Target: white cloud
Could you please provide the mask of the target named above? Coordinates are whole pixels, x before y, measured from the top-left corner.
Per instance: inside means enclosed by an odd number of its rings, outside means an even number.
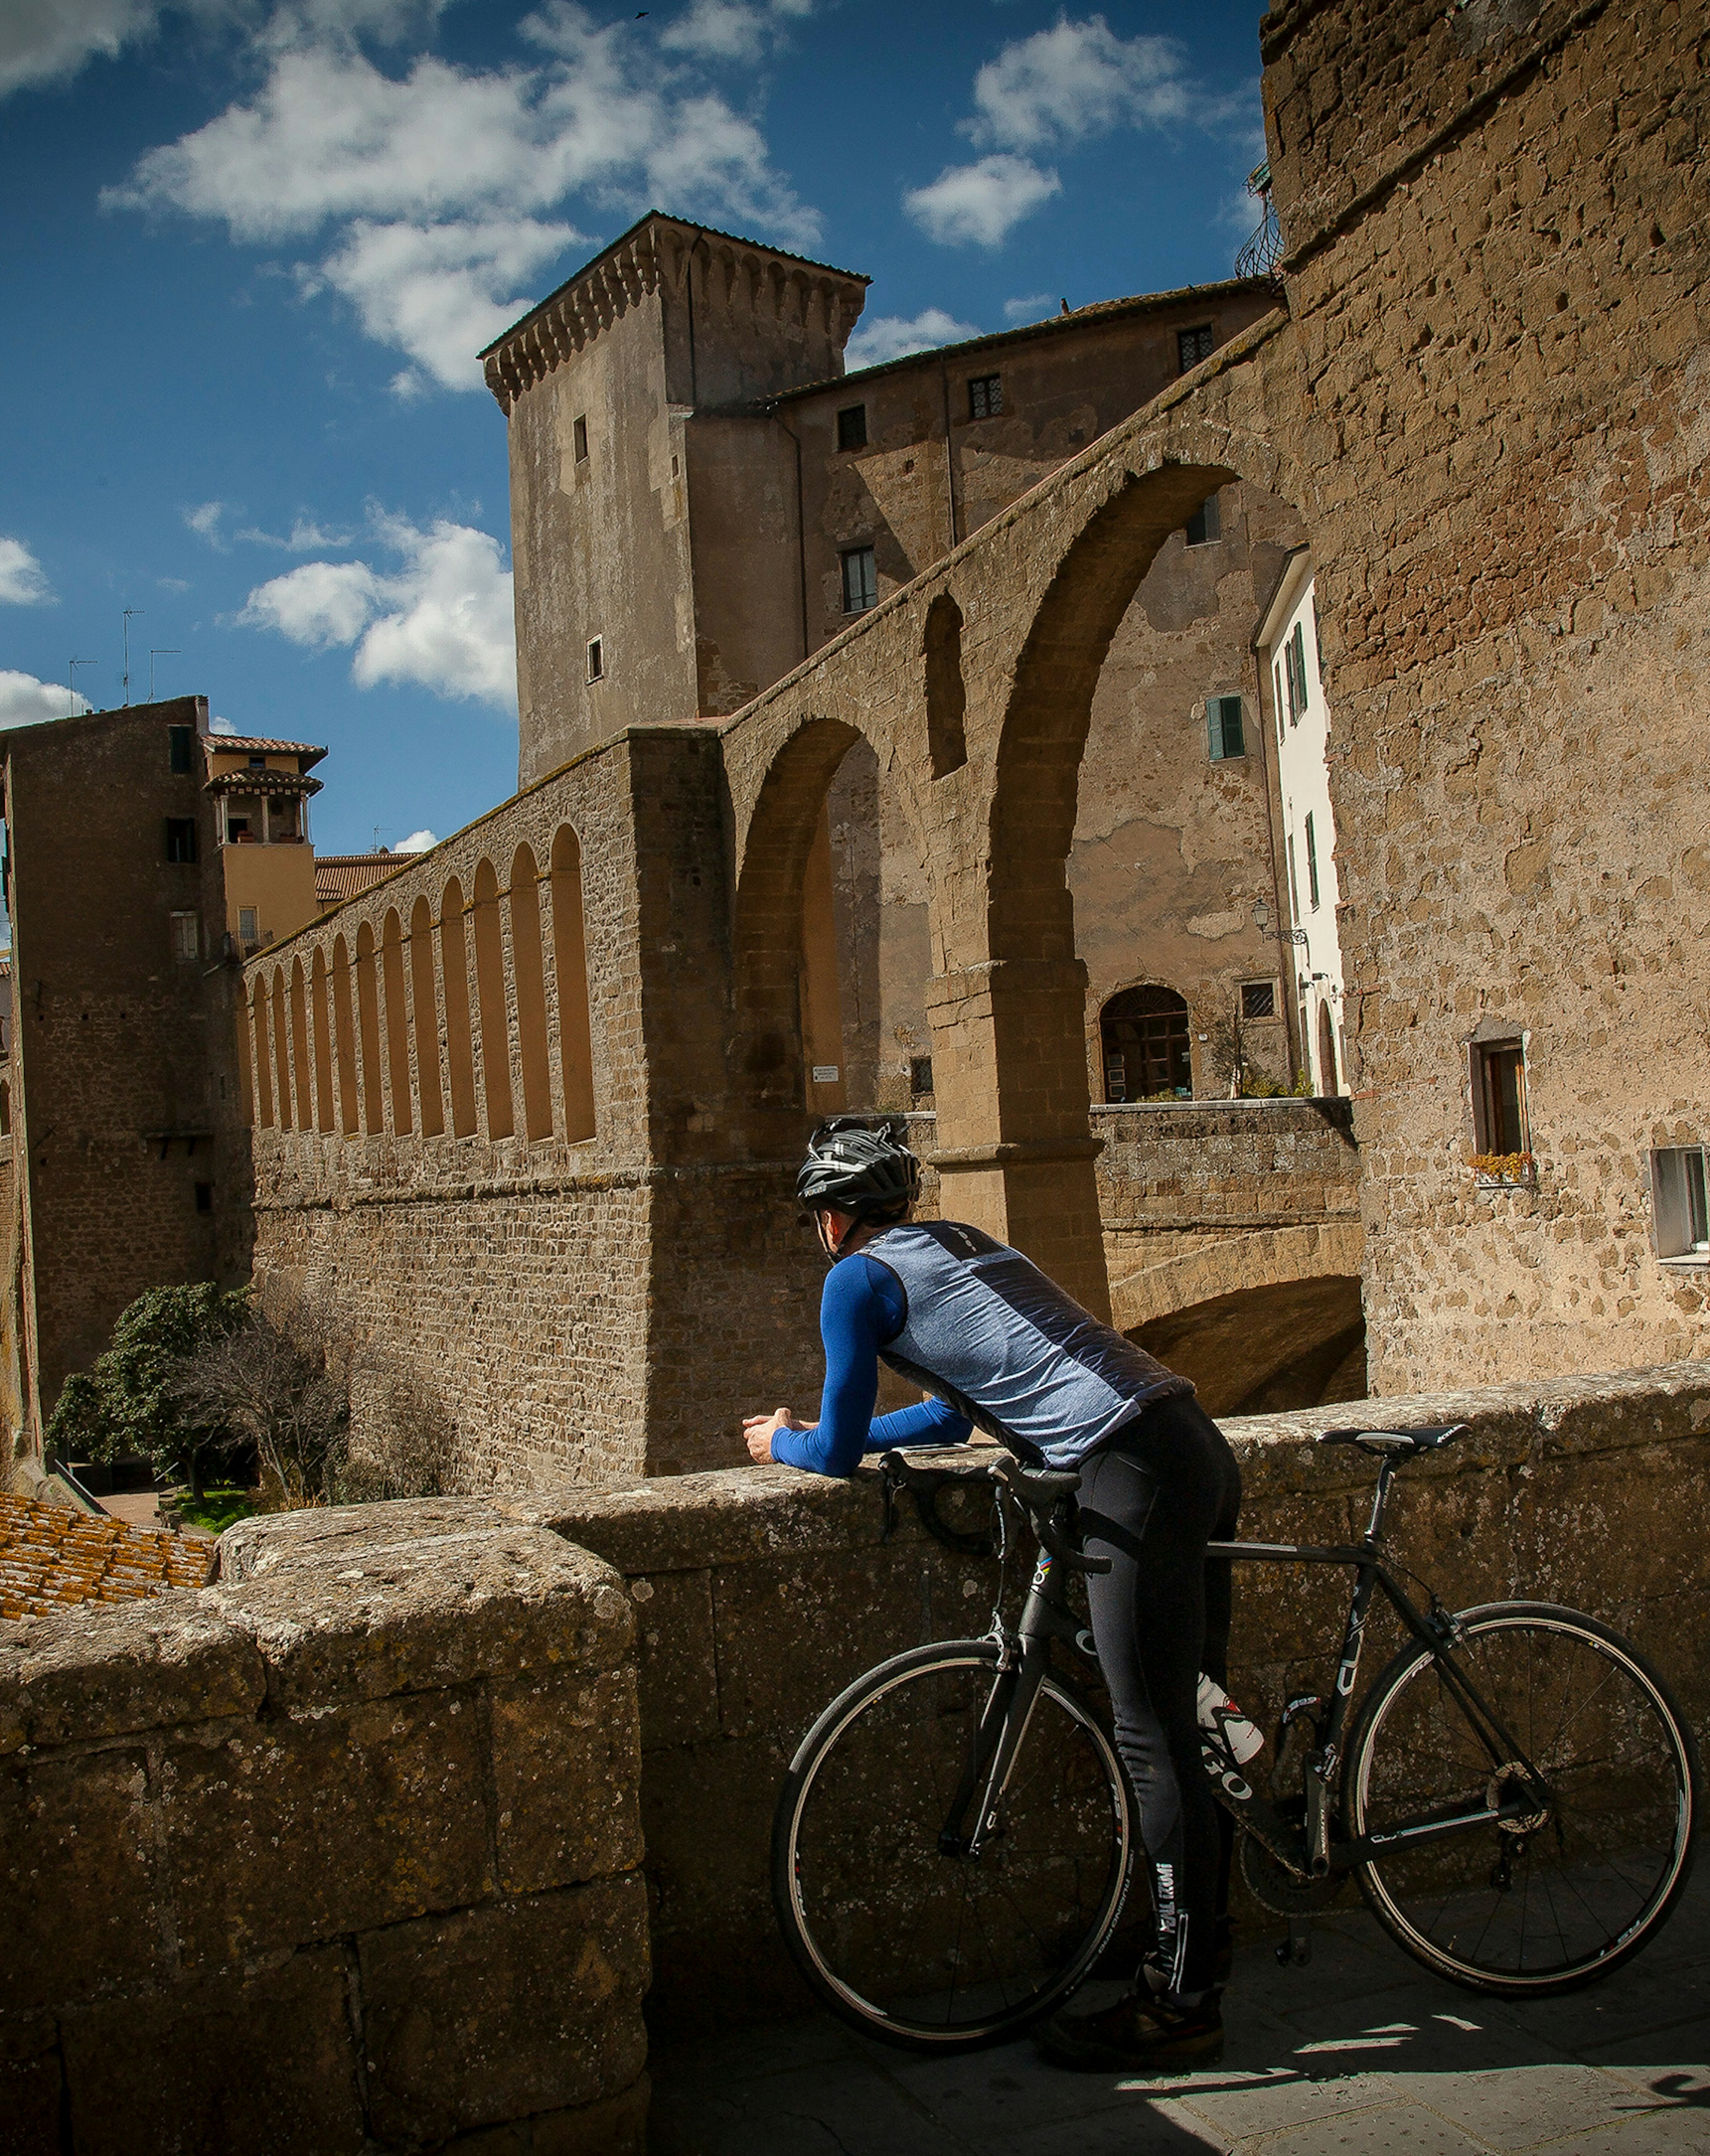
[[[1016,151],[1034,151],[1126,126],[1140,126],[1189,117],[1194,99],[1184,74],[1184,49],[1171,37],[1142,34],[1126,41],[1112,32],[1101,15],[1075,22],[1061,17],[1053,27],[1009,44],[978,70],[973,92],[978,116],[963,127],[978,146]]]
[[[931,239],[947,244],[973,243],[989,247],[998,245],[1013,226],[1061,190],[1056,172],[1039,167],[1030,158],[995,153],[968,166],[947,167],[932,184],[904,194],[904,208]]]
[[[414,854],[426,851],[439,843],[438,837],[429,829],[424,828],[412,833],[392,850],[398,854]]]
[[[812,11],[814,0],[772,0],[769,5],[754,4],[754,0],[695,0],[687,13],[666,25],[659,34],[660,46],[711,60],[756,60],[786,20],[805,18]]]
[[[105,206],[221,220],[234,243],[264,244],[331,234],[297,275],[307,296],[332,289],[351,302],[366,333],[411,361],[393,384],[401,395],[419,393],[424,378],[464,388],[480,386],[475,352],[532,301],[527,286],[583,235],[555,212],[579,192],[607,213],[661,201],[764,232],[792,247],[816,241],[819,222],[774,169],[759,130],[706,83],[706,64],[674,69],[627,23],[599,24],[581,7],[556,0],[520,26],[540,57],[537,64],[479,70],[419,55],[403,74],[387,74],[345,38],[302,34],[275,44],[260,88],[190,134],[146,152],[125,184],[103,192]],[[774,0],[761,20],[804,13],[808,0]],[[716,5],[702,12],[710,37]]]
[[[219,528],[227,506],[217,499],[193,507],[186,507],[182,511],[184,524],[218,551],[227,552],[227,543]]]
[[[80,693],[71,696],[64,687],[40,680],[25,672],[0,669],[0,729],[14,727],[89,711],[94,708]]]
[[[210,724],[210,732],[214,734],[229,735],[236,735],[238,730],[233,722],[223,717],[213,717]]]
[[[876,365],[911,353],[976,337],[982,333],[977,326],[961,322],[941,308],[929,307],[911,319],[884,316],[860,324],[850,339],[845,352],[845,362],[851,370]]]
[[[54,595],[37,559],[25,542],[9,537],[0,537],[0,603],[31,604],[52,602]]]
[[[253,589],[239,621],[270,629],[311,649],[354,646],[351,675],[359,687],[413,682],[443,697],[479,701],[511,710],[516,699],[512,578],[491,536],[443,518],[424,531],[402,517],[376,516],[373,535],[401,563],[394,571],[381,570],[362,562],[307,563]]]
[[[1057,311],[1060,302],[1049,295],[1039,294],[1032,295],[1014,297],[1004,301],[1003,310],[1006,321],[1013,326],[1035,322]]]

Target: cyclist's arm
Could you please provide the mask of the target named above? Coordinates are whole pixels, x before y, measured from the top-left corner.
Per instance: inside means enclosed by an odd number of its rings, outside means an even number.
[[[819,1423],[810,1431],[777,1430],[770,1441],[773,1460],[826,1476],[850,1475],[864,1453],[899,1444],[960,1443],[971,1433],[966,1420],[935,1400],[875,1419],[880,1347],[901,1331],[905,1313],[900,1283],[888,1269],[858,1254],[831,1268],[822,1299],[821,1329],[827,1361]]]

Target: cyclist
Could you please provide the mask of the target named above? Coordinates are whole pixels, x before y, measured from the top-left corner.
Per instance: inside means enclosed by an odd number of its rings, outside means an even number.
[[[1240,1496],[1240,1470],[1225,1438],[1194,1399],[1193,1385],[1088,1313],[1019,1253],[963,1223],[911,1220],[921,1172],[900,1119],[836,1116],[816,1129],[796,1185],[830,1265],[820,1307],[826,1370],[819,1424],[808,1427],[785,1407],[744,1423],[750,1456],[829,1476],[848,1476],[867,1451],[965,1441],[976,1424],[1032,1466],[1081,1471],[1080,1524],[1086,1552],[1111,1559],[1111,1571],[1087,1578],[1092,1633],[1112,1703],[1116,1741],[1136,1796],[1151,1881],[1157,1933],[1129,1994],[1099,2014],[1054,2016],[1041,2035],[1047,2056],[1065,2066],[1142,2073],[1217,2060],[1223,2046],[1220,1982],[1229,1965],[1226,1902],[1231,1834],[1202,1766],[1196,1712],[1199,1673],[1225,1681],[1230,1613],[1230,1565],[1206,1563],[1206,1543],[1235,1532]],[[880,1361],[928,1391],[923,1403],[874,1419]]]

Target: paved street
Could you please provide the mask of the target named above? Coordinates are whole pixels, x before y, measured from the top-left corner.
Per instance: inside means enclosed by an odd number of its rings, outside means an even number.
[[[1279,1969],[1266,1942],[1245,1949],[1225,2005],[1229,2043],[1219,2068],[1143,2085],[1113,2076],[1065,2075],[1044,2065],[1030,2043],[942,2062],[881,2049],[820,2017],[668,2051],[655,2059],[653,2156],[1194,2156],[1206,2149],[1250,2156],[1459,2156],[1548,2149],[1553,2156],[1680,2156],[1710,2147],[1710,1867],[1701,1875],[1660,1940],[1633,1965],[1588,1991],[1517,2009],[1429,1979],[1389,1944],[1357,1903],[1317,1922],[1309,1967]]]

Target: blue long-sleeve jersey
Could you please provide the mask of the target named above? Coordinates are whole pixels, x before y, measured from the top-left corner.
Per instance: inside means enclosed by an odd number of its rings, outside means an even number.
[[[901,1446],[963,1443],[972,1432],[972,1423],[947,1404],[933,1399],[875,1419],[880,1349],[901,1333],[907,1314],[904,1291],[896,1274],[888,1267],[858,1252],[834,1264],[827,1276],[822,1298],[820,1322],[827,1367],[819,1424],[808,1431],[778,1430],[770,1442],[773,1460],[822,1475],[843,1477],[851,1473],[864,1454]]]

